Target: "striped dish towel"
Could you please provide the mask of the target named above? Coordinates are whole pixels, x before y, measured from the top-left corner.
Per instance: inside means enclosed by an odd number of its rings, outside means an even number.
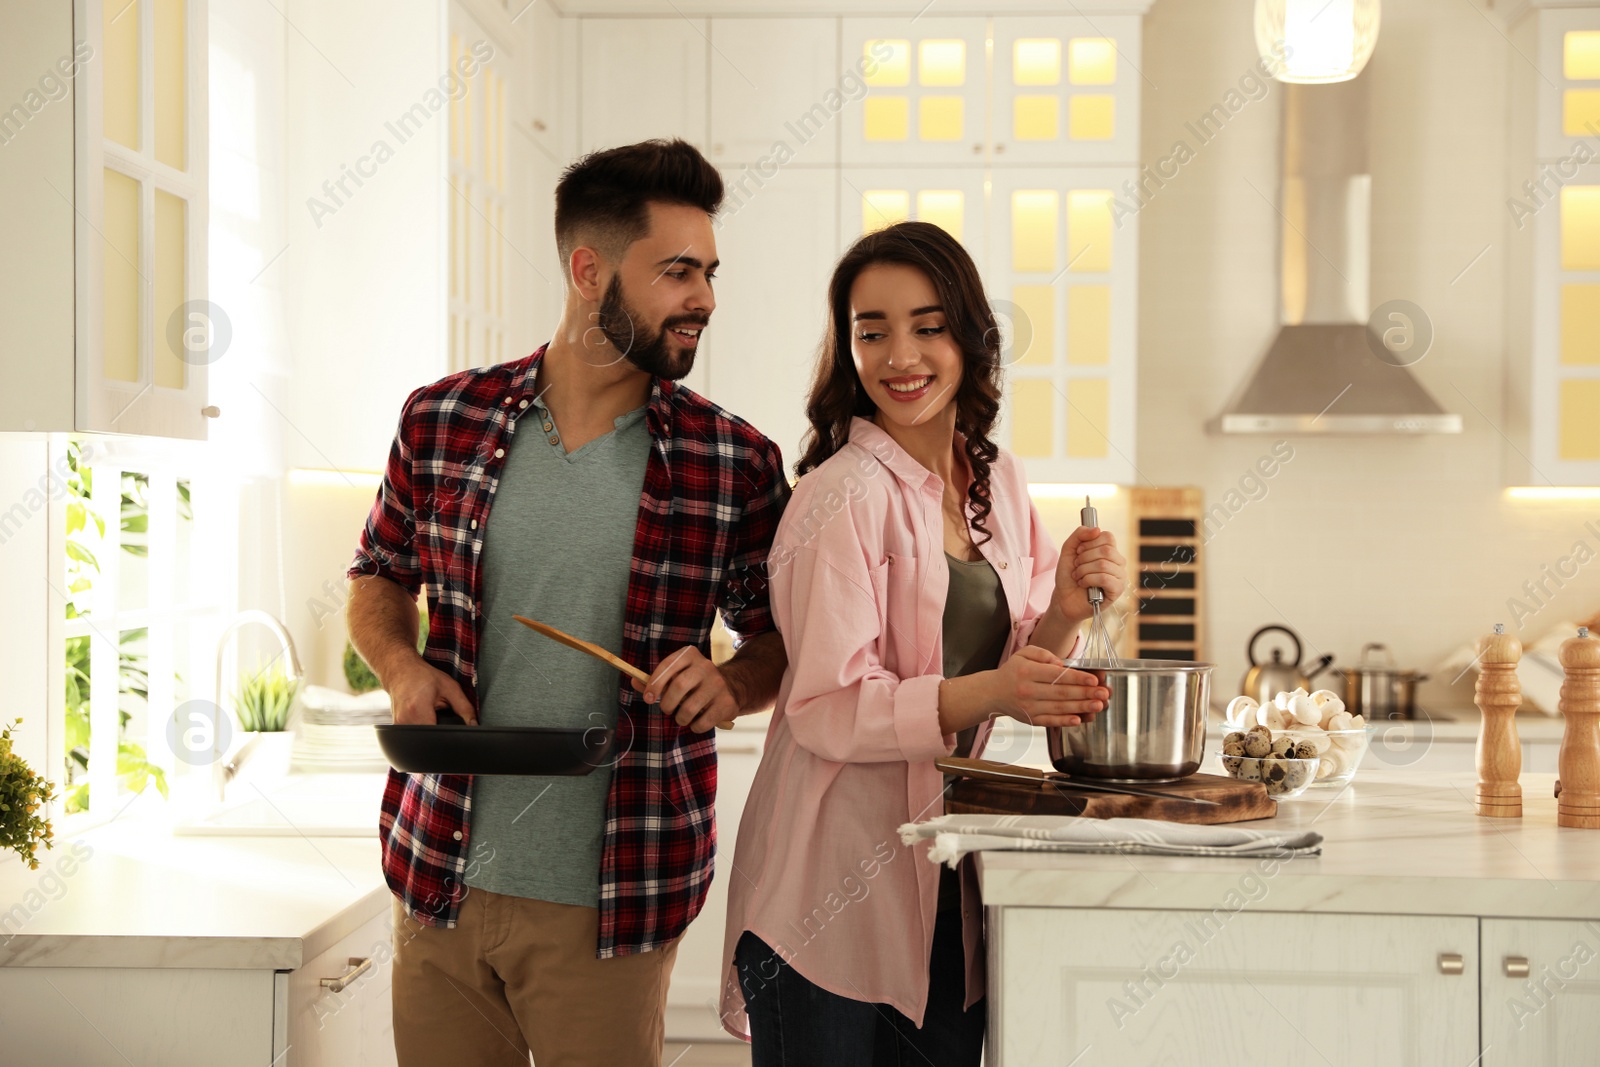
[[[1065,816],[956,814],[901,826],[898,833],[907,847],[919,840],[931,841],[930,859],[953,866],[967,853],[986,850],[1001,850],[1239,857],[1320,855],[1322,836],[1314,831],[1281,832],[1130,818],[1095,819]]]

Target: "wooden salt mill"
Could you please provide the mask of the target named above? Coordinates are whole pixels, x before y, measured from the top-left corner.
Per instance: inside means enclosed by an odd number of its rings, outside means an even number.
[[[1482,724],[1476,747],[1477,783],[1475,801],[1476,814],[1483,817],[1518,818],[1523,814],[1519,780],[1522,758],[1520,741],[1514,722],[1515,713],[1522,701],[1516,670],[1523,648],[1516,638],[1505,633],[1504,625],[1496,623],[1493,634],[1480,639],[1477,650],[1480,668],[1475,687],[1475,701],[1482,713]]]
[[[1590,636],[1587,627],[1579,627],[1578,636],[1562,643],[1559,654],[1565,677],[1560,693],[1559,708],[1565,719],[1565,729],[1558,760],[1558,826],[1600,830],[1600,729],[1596,726],[1600,713],[1600,641]]]

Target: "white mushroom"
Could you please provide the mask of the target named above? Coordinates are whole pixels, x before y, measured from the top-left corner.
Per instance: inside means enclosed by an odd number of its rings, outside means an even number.
[[[1329,717],[1323,724],[1325,729],[1331,732],[1348,730],[1353,728],[1353,717],[1347,712],[1341,711]]]
[[[1303,726],[1317,726],[1321,723],[1322,711],[1308,695],[1298,695],[1293,698],[1289,712],[1295,722]]]
[[[1352,758],[1348,753],[1335,745],[1323,757],[1323,762],[1327,763],[1331,762],[1333,769],[1329,774],[1333,776],[1343,775],[1352,769]]]
[[[1299,740],[1311,744],[1317,755],[1321,756],[1328,752],[1332,745],[1332,741],[1327,734],[1320,730],[1307,730],[1294,731],[1294,736]]]
[[[1337,748],[1351,755],[1352,758],[1363,751],[1367,744],[1367,737],[1364,731],[1347,731],[1332,735],[1332,741]]]
[[[1330,700],[1339,701],[1340,699],[1334,691],[1323,689],[1314,692],[1310,694],[1311,698],[1319,707]]]
[[[1270,704],[1260,707],[1257,711],[1257,720],[1259,724],[1275,731],[1284,729],[1288,724],[1285,717],[1285,713],[1274,704]]]
[[[1229,725],[1248,727],[1257,723],[1255,712],[1259,705],[1255,699],[1249,696],[1241,695],[1233,699],[1227,706],[1225,714],[1226,720]]]
[[[1334,772],[1334,762],[1330,759],[1325,757],[1319,760],[1316,772],[1316,778],[1320,780],[1331,776]]]

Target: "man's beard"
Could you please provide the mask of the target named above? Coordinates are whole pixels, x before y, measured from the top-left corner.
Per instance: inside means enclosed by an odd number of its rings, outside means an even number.
[[[620,275],[614,275],[603,296],[597,315],[597,323],[609,343],[625,358],[639,369],[652,375],[674,381],[680,380],[689,374],[694,364],[695,350],[675,351],[667,330],[678,326],[702,328],[707,324],[707,317],[688,315],[669,317],[652,334],[641,314],[631,307],[622,292]]]

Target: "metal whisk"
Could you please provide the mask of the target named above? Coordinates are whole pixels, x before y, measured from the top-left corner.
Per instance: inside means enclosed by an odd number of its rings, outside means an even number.
[[[1102,613],[1104,593],[1100,587],[1091,586],[1086,591],[1092,614],[1090,630],[1081,659],[1088,661],[1102,661],[1105,666],[1116,667],[1119,663],[1117,652],[1105,624]],[[1097,513],[1086,494],[1085,505],[1079,514],[1082,526],[1099,529]]]

